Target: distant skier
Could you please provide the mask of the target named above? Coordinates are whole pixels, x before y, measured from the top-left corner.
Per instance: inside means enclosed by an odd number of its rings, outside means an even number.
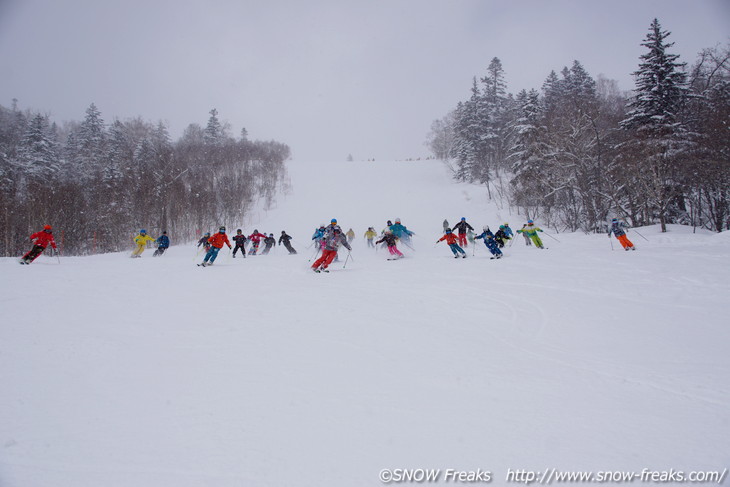
[[[348,243],[352,243],[352,242],[356,236],[354,231],[351,227],[345,234],[348,240]]]
[[[446,241],[454,255],[455,258],[461,257],[466,259],[466,254],[462,247],[460,247],[458,243],[458,239],[453,233],[451,229],[446,229],[444,236],[437,240],[437,244],[441,241],[446,240]]]
[[[245,244],[247,240],[246,236],[242,234],[242,229],[236,229],[236,235],[232,237],[235,244],[232,255],[233,259],[236,257],[236,253],[240,250],[241,254],[245,259],[246,253]]]
[[[336,256],[340,245],[342,245],[349,250],[352,250],[346,238],[342,233],[340,228],[334,228],[331,234],[326,237],[325,244],[321,257],[315,261],[311,267],[314,272],[319,272],[323,271],[328,272],[327,268],[332,263]]]
[[[262,252],[262,256],[268,254],[274,245],[276,245],[276,240],[274,237],[273,233],[270,233],[263,241],[265,246]]]
[[[44,225],[44,229],[31,235],[30,239],[33,243],[33,247],[20,259],[19,263],[25,265],[29,265],[40,255],[44,252],[48,245],[51,245],[53,251],[57,256],[58,252],[57,247],[52,232],[52,227],[49,225]]]
[[[374,242],[373,242],[375,237],[377,237],[377,233],[375,231],[373,227],[368,227],[367,231],[365,232],[364,237],[367,241],[368,247],[375,247]]]
[[[219,232],[209,238],[210,247],[202,263],[197,265],[205,267],[213,265],[213,264],[216,259],[219,252],[225,243],[231,250],[232,246],[226,234],[226,230],[223,226],[219,228]]]
[[[469,229],[467,231],[467,241],[472,244],[475,243],[475,233],[473,230]]]
[[[447,229],[449,229],[451,228],[449,223],[447,219],[445,219],[442,224],[443,226],[443,232],[445,233]]]
[[[202,245],[206,253],[208,252],[210,248],[210,244],[209,239],[211,236],[210,232],[206,232],[199,240],[196,247],[200,248],[201,246]]]
[[[466,218],[462,217],[459,223],[458,223],[451,229],[453,233],[453,231],[458,230],[458,238],[459,244],[465,247],[468,245],[467,240],[467,229],[475,230],[466,222]]]
[[[161,236],[156,239],[155,242],[158,246],[157,250],[153,253],[153,257],[161,256],[168,249],[170,245],[170,241],[166,231],[163,231]]]
[[[536,247],[540,249],[544,249],[543,243],[537,233],[544,231],[538,227],[534,226],[533,220],[528,220],[527,224],[520,230],[517,231],[517,233],[521,233],[528,236],[532,241]]]
[[[385,233],[380,240],[376,241],[375,244],[380,244],[378,243],[384,242],[387,246],[389,252],[393,257],[388,260],[400,259],[404,257],[404,254],[398,250],[396,243],[397,243],[397,238],[395,234],[392,230],[388,229]]]
[[[248,253],[250,255],[256,255],[260,244],[262,239],[268,238],[265,234],[259,233],[258,229],[254,229],[254,232],[248,236],[248,240],[252,243]]]
[[[477,239],[483,239],[485,244],[487,248],[493,256],[492,258],[500,259],[503,255],[502,251],[500,250],[494,234],[490,230],[488,226],[483,226],[483,232],[479,235],[474,238]]]
[[[500,225],[499,230],[494,234],[494,238],[498,244],[499,248],[503,248],[505,245],[505,241],[511,239],[506,234],[504,225]]]
[[[138,235],[134,238],[134,242],[136,246],[131,255],[131,258],[140,258],[146,247],[147,242],[155,242],[155,240],[147,234],[145,229],[141,229]]]
[[[531,246],[532,244],[531,240],[527,232],[528,227],[527,223],[523,225],[522,229],[517,231],[517,233],[519,233],[523,235],[525,242],[526,246]]]
[[[613,218],[608,233],[608,237],[610,238],[612,233],[613,233],[626,251],[631,250],[636,250],[633,244],[626,235],[628,228],[624,222],[620,222],[617,218]]]
[[[291,246],[291,243],[292,237],[288,235],[285,231],[282,231],[280,236],[278,240],[278,245],[282,245],[282,241],[285,247],[288,251],[290,255],[297,254],[296,250]]]

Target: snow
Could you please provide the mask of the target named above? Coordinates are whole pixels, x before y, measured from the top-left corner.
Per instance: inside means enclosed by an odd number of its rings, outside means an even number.
[[[292,189],[272,210],[260,210],[243,227],[246,232],[289,233],[299,254],[291,257],[279,246],[271,255],[231,259],[225,249],[211,269],[193,265],[202,259],[192,243],[172,247],[162,258],[153,258],[151,249],[134,261],[125,253],[59,259],[43,256],[30,266],[19,266],[14,258],[0,259],[3,320],[0,330],[0,483],[3,487],[52,486],[376,486],[381,468],[450,468],[493,471],[494,485],[504,485],[508,469],[638,470],[644,468],[698,470],[730,467],[730,371],[727,266],[730,237],[673,225],[665,235],[655,226],[628,233],[638,250],[626,253],[604,235],[560,234],[543,226],[558,242],[542,234],[547,251],[525,246],[519,235],[502,260],[489,260],[483,244],[467,248],[468,258],[455,260],[445,243],[435,244],[445,217],[453,226],[463,215],[476,229],[508,222],[518,230],[525,219],[488,201],[484,187],[449,182],[444,166],[437,161],[395,162],[306,163],[290,162]],[[333,218],[357,233],[351,260],[334,264],[329,275],[309,271],[309,240],[316,226]],[[367,248],[361,236],[369,225],[379,231],[396,216],[417,235],[405,259],[394,262]],[[224,221],[232,234],[238,224]]]

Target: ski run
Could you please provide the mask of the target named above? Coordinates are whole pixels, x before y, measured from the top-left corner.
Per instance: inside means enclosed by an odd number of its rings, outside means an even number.
[[[491,470],[494,485],[504,485],[509,469],[637,470],[722,470],[730,465],[730,328],[728,324],[730,235],[673,225],[663,234],[658,227],[629,228],[628,237],[638,250],[626,253],[616,239],[605,234],[559,233],[535,217],[546,251],[527,244],[520,233],[503,247],[504,258],[494,259],[481,239],[462,248],[466,258],[456,258],[443,238],[443,219],[455,226],[463,216],[478,235],[487,224],[493,233],[505,222],[516,232],[527,222],[525,216],[488,200],[484,186],[453,183],[440,162],[288,163],[292,189],[270,209],[258,208],[246,222],[218,222],[232,239],[238,229],[277,236],[286,230],[296,255],[277,245],[267,254],[234,259],[225,244],[211,268],[199,269],[204,255],[194,242],[180,242],[170,233],[171,247],[158,258],[148,248],[136,260],[123,253],[57,259],[47,251],[30,265],[18,265],[18,257],[0,259],[3,321],[0,327],[0,485],[7,487],[378,486],[383,468]],[[316,250],[311,239],[314,230],[335,218],[343,231],[355,230],[350,256],[344,247],[326,275],[311,272]],[[369,247],[364,236],[368,226],[380,231],[397,218],[413,233],[412,248],[398,243],[403,258]],[[146,229],[156,239],[162,229]]]

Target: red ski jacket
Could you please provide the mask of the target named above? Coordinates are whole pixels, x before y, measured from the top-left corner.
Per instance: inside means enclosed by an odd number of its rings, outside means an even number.
[[[436,242],[439,242],[445,240],[450,245],[454,244],[458,242],[458,237],[452,233],[447,233]]]
[[[259,233],[254,233],[252,234],[247,238],[253,242],[257,243],[261,241],[261,239],[266,239],[267,235]]]
[[[40,231],[31,235],[30,238],[31,240],[35,240],[34,244],[46,248],[50,244],[54,250],[57,248],[54,238],[51,232]]]
[[[230,247],[231,247],[230,241],[225,233],[216,233],[207,240],[215,247],[221,249],[225,243]]]

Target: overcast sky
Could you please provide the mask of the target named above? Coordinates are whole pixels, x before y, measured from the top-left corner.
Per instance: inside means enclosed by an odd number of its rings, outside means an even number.
[[[540,87],[548,74],[579,59],[594,78],[601,74],[619,81],[621,89],[631,89],[642,42],[654,17],[672,34],[673,51],[691,65],[700,49],[730,42],[730,0],[574,0],[359,0],[61,0],[0,0],[0,104],[8,108],[16,97],[21,108],[50,114],[53,121],[82,120],[89,103],[96,103],[107,123],[139,116],[154,123],[163,119],[176,139],[190,122],[205,126],[211,108],[217,108],[221,120],[229,123],[236,137],[244,126],[252,139],[272,139],[289,144],[296,160],[344,160],[350,153],[357,159],[399,159],[428,155],[424,142],[432,121],[440,118],[469,96],[472,76],[483,76],[492,57],[501,58],[510,92]]]

